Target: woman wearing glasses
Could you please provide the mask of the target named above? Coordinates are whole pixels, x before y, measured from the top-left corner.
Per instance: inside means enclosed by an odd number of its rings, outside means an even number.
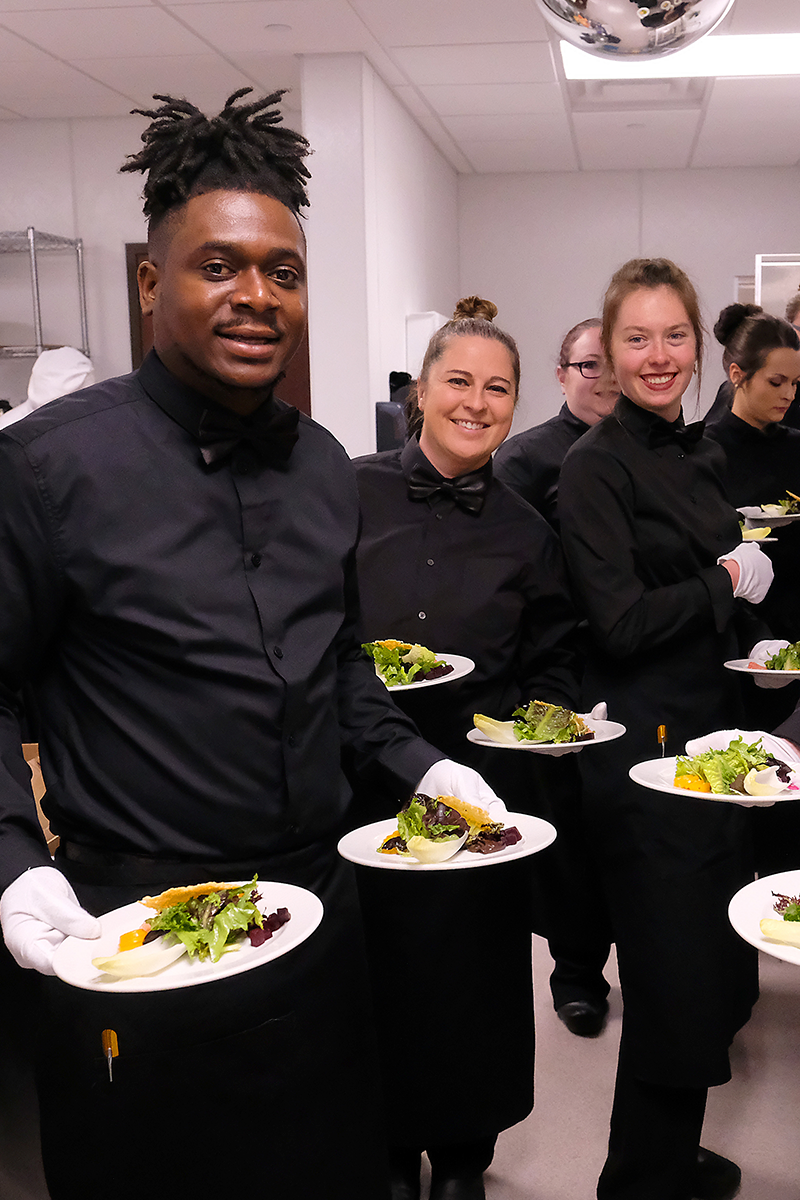
[[[560,486],[560,515],[564,549],[580,606],[588,619],[591,641],[585,684],[587,699],[606,698],[614,716],[627,726],[627,737],[583,754],[587,816],[611,912],[625,1008],[608,1155],[596,1192],[602,1200],[725,1200],[738,1190],[740,1173],[736,1165],[699,1147],[708,1087],[729,1080],[728,1048],[757,995],[756,955],[729,926],[726,907],[733,893],[752,878],[748,814],[736,805],[668,795],[636,785],[627,776],[632,764],[658,757],[657,727],[666,726],[670,753],[682,753],[687,739],[738,723],[737,679],[722,663],[746,653],[765,632],[754,626],[754,614],[735,597],[759,603],[768,588],[772,566],[754,543],[741,543],[738,521],[721,485],[722,454],[697,425],[685,427],[681,400],[701,368],[703,330],[696,291],[684,272],[667,260],[632,260],[615,273],[605,297],[602,341],[623,392],[613,414],[580,439],[565,459]]]
[[[543,515],[554,528],[558,530],[557,507],[558,481],[562,464],[567,451],[586,430],[612,411],[619,395],[618,384],[606,367],[600,340],[601,320],[592,317],[576,325],[565,335],[560,350],[556,375],[565,399],[559,413],[544,423],[508,439],[495,453],[494,468],[496,476],[519,494]]]
[[[519,388],[519,356],[513,339],[492,323],[496,306],[472,296],[459,302],[455,315],[431,340],[418,378],[415,432],[405,447],[355,460],[364,523],[357,560],[364,635],[371,639],[392,637],[473,658],[476,670],[460,680],[393,696],[438,748],[473,766],[479,761],[489,783],[510,808],[533,813],[545,802],[535,754],[484,750],[466,740],[476,711],[507,720],[519,703],[538,698],[575,708],[577,678],[570,642],[575,626],[558,540],[542,517],[492,475],[492,454],[510,428]],[[419,1200],[421,1152],[426,1150],[432,1166],[432,1200],[481,1200],[498,1132],[523,1119],[532,1107],[533,1029],[530,944],[530,878],[538,856],[474,869],[428,872],[359,869],[359,884],[375,992],[376,1017],[385,1066],[393,1200]],[[389,796],[385,813],[375,812],[378,796],[364,797],[376,816],[393,815],[401,805]]]

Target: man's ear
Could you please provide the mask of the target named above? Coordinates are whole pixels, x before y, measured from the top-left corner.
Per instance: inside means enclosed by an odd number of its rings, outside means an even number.
[[[138,265],[137,278],[141,311],[143,316],[148,316],[152,314],[153,309],[156,298],[159,278],[159,268],[152,261],[144,260]]]

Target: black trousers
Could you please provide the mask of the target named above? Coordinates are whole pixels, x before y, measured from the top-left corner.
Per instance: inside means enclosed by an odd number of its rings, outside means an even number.
[[[158,879],[137,864],[109,861],[108,870],[63,858],[59,864],[90,911],[107,911],[162,887],[220,877],[279,879],[309,887],[324,901],[325,918],[310,938],[284,956],[240,975],[175,991],[123,994],[83,991],[53,978],[44,980],[43,1051],[38,1071],[44,1166],[52,1200],[173,1200],[177,1197],[214,1200],[222,1194],[264,1194],[275,1200],[324,1197],[334,1200],[383,1200],[388,1188],[361,929],[351,868],[325,846],[259,864],[169,864]],[[119,1048],[111,1082],[101,1043],[102,1030],[111,1028],[118,1034]]]
[[[707,1088],[674,1087],[648,1083],[636,1078],[634,1059],[627,1048],[624,1032],[620,1050],[611,1121],[608,1156],[597,1185],[597,1200],[674,1200],[691,1200],[707,1096]]]

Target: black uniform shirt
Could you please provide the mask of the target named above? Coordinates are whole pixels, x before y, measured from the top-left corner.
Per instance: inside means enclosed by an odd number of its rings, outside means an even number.
[[[461,681],[396,695],[423,730],[437,730],[437,744],[454,755],[463,747],[475,711],[507,720],[518,702],[536,698],[576,707],[576,675],[571,640],[575,623],[557,539],[545,521],[512,491],[491,476],[491,462],[485,468],[490,479],[483,510],[475,516],[441,495],[417,502],[408,497],[407,478],[416,463],[436,475],[414,438],[401,450],[366,456],[355,461],[364,525],[357,555],[364,630],[369,640],[393,637],[423,644],[438,653],[457,653],[474,659],[477,668]]]
[[[0,618],[0,887],[29,866],[50,862],[33,817],[27,770],[20,756],[18,728],[10,715],[14,695],[25,681],[33,685],[40,710],[43,773],[48,786],[46,811],[56,832],[74,842],[158,857],[237,861],[312,843],[336,827],[350,795],[339,765],[343,745],[359,768],[410,788],[441,754],[420,740],[413,726],[392,704],[358,647],[355,554],[359,516],[356,483],[343,449],[328,432],[301,414],[299,438],[287,462],[264,466],[246,446],[215,466],[204,465],[195,433],[201,412],[217,406],[171,376],[153,353],[139,371],[52,403],[0,435],[0,564],[4,592]]]
[[[621,397],[613,413],[592,428],[567,455],[562,472],[559,503],[564,549],[580,603],[587,616],[596,647],[611,660],[623,660],[635,655],[670,655],[670,647],[685,645],[687,638],[725,629],[735,609],[729,574],[715,560],[741,542],[737,515],[726,499],[719,479],[725,462],[719,448],[706,437],[686,447],[674,438],[684,429],[681,417],[674,425]]]
[[[558,414],[545,422],[510,438],[499,447],[494,457],[495,476],[515,491],[542,514],[553,527],[558,530],[557,502],[559,477],[564,459],[571,446],[591,427],[573,414],[565,401]]]
[[[729,499],[734,506],[759,506],[784,500],[787,489],[800,496],[800,430],[786,427],[783,422],[771,424],[763,431],[753,427],[729,410],[707,428],[708,435],[723,448],[726,460],[723,481]],[[768,624],[774,636],[794,641],[800,638],[800,605],[797,598],[797,580],[800,561],[800,521],[773,529],[775,541],[762,546],[772,560],[776,576],[760,608],[760,614]]]

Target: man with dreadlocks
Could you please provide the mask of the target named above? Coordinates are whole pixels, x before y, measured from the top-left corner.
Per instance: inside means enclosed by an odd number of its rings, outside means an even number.
[[[384,1190],[359,921],[350,869],[334,852],[349,796],[341,764],[406,796],[416,787],[487,803],[481,777],[444,759],[396,709],[358,647],[354,551],[358,528],[357,490],[345,452],[327,432],[272,395],[304,332],[306,309],[305,240],[297,213],[306,205],[305,139],[279,125],[278,94],[241,105],[242,90],[211,120],[187,102],[160,95],[140,151],[122,169],[148,172],[144,192],[150,252],[138,275],[142,307],[154,319],[154,350],[138,371],[53,402],[0,435],[0,564],[4,586],[0,635],[0,909],[6,942],[19,963],[43,973],[43,1053],[38,1075],[45,1169],[53,1200],[200,1198],[261,1187],[271,1200],[379,1200]],[[251,877],[309,887],[326,905],[322,925],[300,947],[260,968],[197,987],[132,995],[72,988],[53,976],[53,954],[66,935],[95,939],[101,913],[175,885]],[[61,841],[53,866],[35,821],[13,699],[27,683],[37,700],[48,816]],[[119,1055],[107,1060],[110,1030]]]

